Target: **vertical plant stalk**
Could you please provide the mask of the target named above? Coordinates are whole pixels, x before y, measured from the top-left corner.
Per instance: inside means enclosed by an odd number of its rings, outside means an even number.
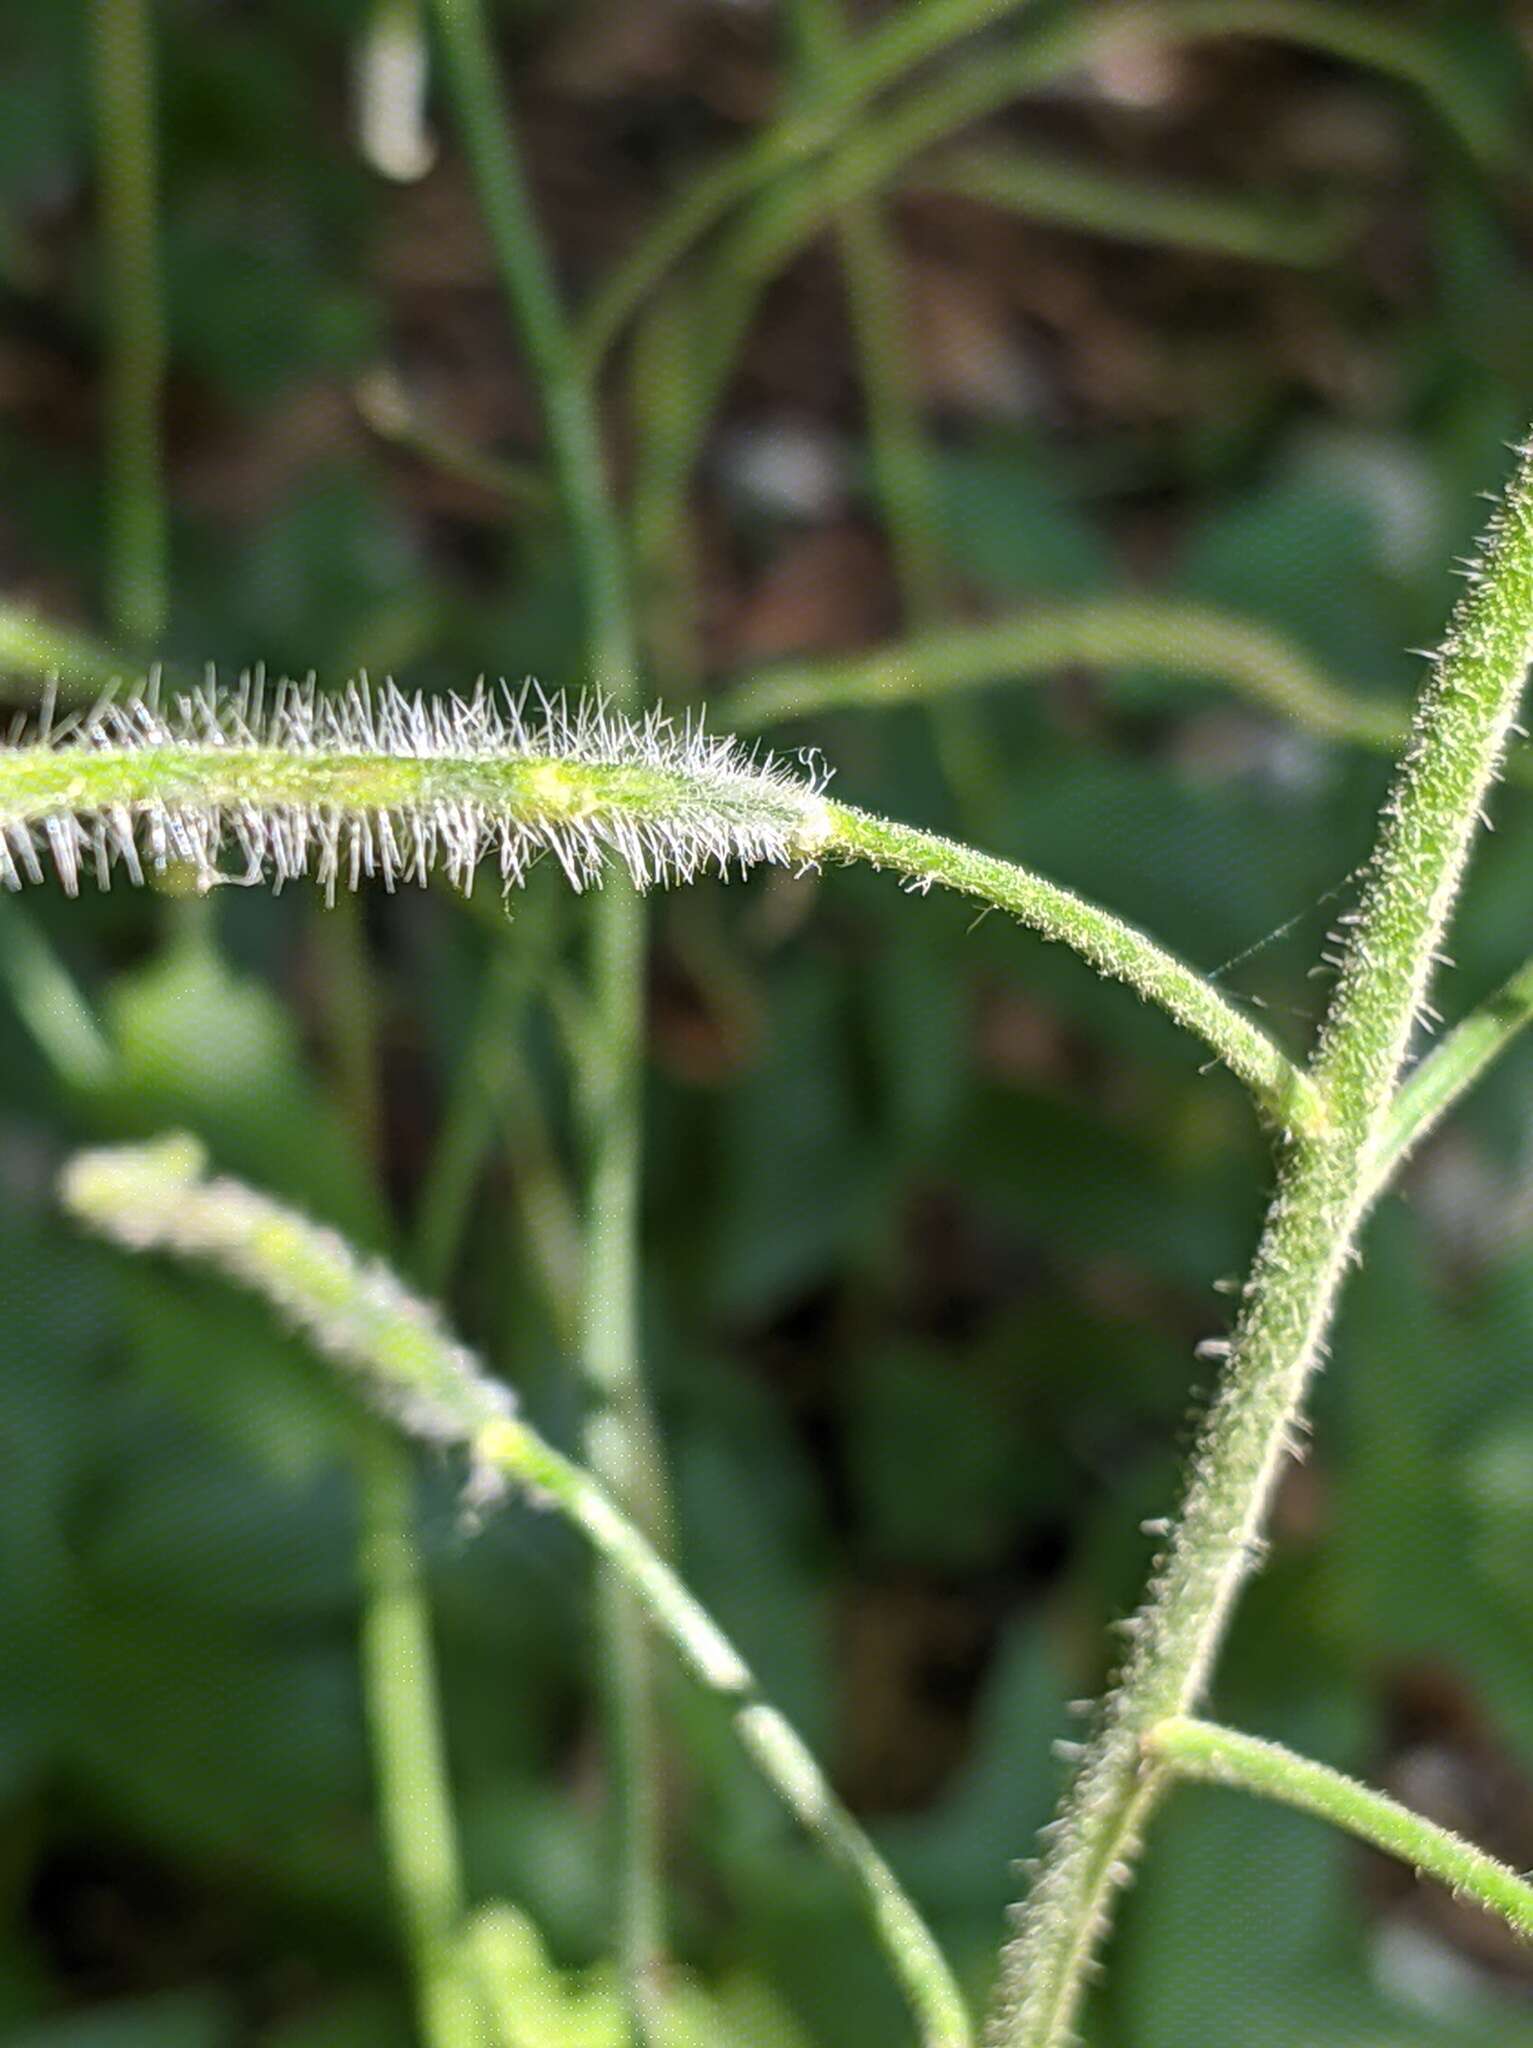
[[[644,917],[636,894],[622,886],[603,892],[592,917],[592,1019],[579,1079],[587,1152],[587,1209],[581,1352],[591,1401],[586,1450],[594,1471],[648,1532],[662,1533],[660,1459],[639,1361],[636,1245],[641,1147]],[[591,678],[623,712],[637,708],[638,666],[621,530],[608,485],[592,383],[580,363],[527,190],[509,114],[501,100],[481,0],[436,0],[450,81],[505,293],[537,383],[587,607]],[[605,1700],[619,1830],[619,1939],[630,2034],[640,2048],[654,2041],[663,1942],[658,1749],[652,1681],[639,1610],[614,1573],[599,1573]]]
[[[439,1698],[424,1579],[414,1528],[413,1471],[405,1448],[369,1416],[354,1433],[360,1521],[358,1560],[362,1593],[361,1668],[381,1827],[409,1946],[422,2036],[430,2048],[486,2048],[491,2036],[462,1948],[466,1928],[457,1839],[442,1743]]]
[[[166,518],[162,473],[160,418],[164,350],[155,231],[156,181],[150,0],[93,0],[93,45],[98,161],[101,266],[107,357],[105,386],[107,539],[106,611],[113,632],[131,644],[151,646],[161,637],[167,611]]]
[[[1289,1139],[1220,1387],[1194,1455],[1183,1511],[1131,1630],[1128,1661],[1055,1823],[1003,1963],[988,2038],[995,2048],[1051,2048],[1070,2039],[1086,1977],[1144,1821],[1168,1774],[1143,1748],[1158,1723],[1192,1712],[1206,1684],[1235,1600],[1258,1554],[1266,1512],[1376,1180],[1393,1096],[1490,785],[1499,767],[1533,649],[1533,448],[1524,447],[1427,680],[1382,822],[1337,984],[1310,1070],[1331,1114],[1330,1133]]]
[[[858,359],[874,479],[890,547],[906,630],[916,636],[938,630],[944,611],[943,567],[937,544],[936,482],[921,419],[918,370],[909,339],[909,306],[890,203],[872,191],[850,200],[836,219],[836,239]],[[994,789],[982,735],[968,706],[934,702],[928,712],[938,755],[971,829],[982,821]],[[797,15],[802,66],[811,89],[834,105],[848,64],[848,45],[838,0],[798,0]]]
[[[916,370],[907,341],[908,312],[891,221],[885,219],[881,196],[870,193],[853,198],[836,216],[835,233],[860,370],[874,475],[886,522],[907,629],[916,634],[936,627],[944,607],[940,563],[931,538],[935,526],[933,477],[921,427]],[[795,16],[807,102],[837,103],[850,55],[839,0],[797,0]]]
[[[363,1414],[351,1436],[358,1511],[359,1661],[380,1834],[405,1936],[421,2033],[427,2048],[489,2048],[488,2022],[464,1955],[465,1899],[458,1837],[450,1793],[427,1588],[416,1534],[413,1472],[407,1452],[381,1422]],[[348,895],[328,913],[320,984],[325,1023],[336,1060],[340,1097],[353,1135],[376,1176],[380,1122],[376,999],[358,898]]]
[[[669,489],[653,490],[651,481],[669,474],[668,450],[673,436],[689,437],[694,375],[703,352],[698,295],[680,288],[660,295],[637,322],[627,364],[627,413],[638,435],[633,481],[627,509],[635,585],[643,640],[652,672],[674,678],[673,690],[688,701],[699,693],[707,673],[694,516],[684,500],[674,504]]]

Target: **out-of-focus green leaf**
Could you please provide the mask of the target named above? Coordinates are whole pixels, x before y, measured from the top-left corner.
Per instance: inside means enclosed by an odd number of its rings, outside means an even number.
[[[234,2048],[239,2037],[234,2008],[221,1994],[213,1991],[173,1993],[155,1997],[114,2002],[32,2025],[9,2036],[9,2048]]]
[[[1087,515],[1069,501],[1047,452],[1034,442],[995,443],[944,448],[934,459],[939,533],[954,568],[968,580],[998,593],[1023,591],[1056,596],[1085,593],[1103,587],[1110,575],[1109,551]]]

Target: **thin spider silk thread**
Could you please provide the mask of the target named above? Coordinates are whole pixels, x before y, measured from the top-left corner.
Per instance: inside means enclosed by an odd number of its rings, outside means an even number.
[[[1212,985],[1220,984],[1230,972],[1252,960],[1288,935],[1370,871],[1371,859],[1359,863],[1336,882],[1289,916],[1205,973],[1205,979]],[[1314,1008],[1288,1003],[1276,1003],[1251,991],[1245,991],[1242,999],[1255,1008],[1264,1011],[1276,1011],[1313,1023],[1316,1015]]]

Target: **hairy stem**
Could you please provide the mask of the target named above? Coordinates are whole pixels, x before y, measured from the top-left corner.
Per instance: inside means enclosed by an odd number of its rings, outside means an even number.
[[[1457,1898],[1470,1898],[1528,1940],[1533,1940],[1533,1885],[1502,1863],[1392,1799],[1331,1768],[1302,1757],[1277,1744],[1188,1717],[1174,1717],[1158,1725],[1145,1740],[1146,1754],[1178,1778],[1245,1790],[1309,1813],[1450,1887]]]
[[[156,185],[152,53],[148,0],[93,0],[94,48],[103,297],[108,351],[106,383],[108,556],[107,611],[113,631],[132,644],[151,645],[160,637],[167,612],[166,521],[160,447],[160,411],[164,353],[155,234]]]
[[[498,847],[503,873],[514,880],[538,850],[551,848],[577,883],[596,878],[604,849],[617,853],[637,881],[684,879],[704,865],[807,864],[830,857],[890,869],[921,890],[938,883],[994,907],[1073,949],[1101,973],[1130,985],[1203,1040],[1246,1086],[1275,1125],[1316,1133],[1327,1121],[1321,1094],[1272,1041],[1205,979],[1124,920],[1024,868],[941,837],[827,800],[817,785],[731,753],[721,742],[666,744],[608,728],[609,751],[636,758],[590,761],[575,742],[565,754],[527,751],[531,736],[518,729],[520,751],[471,751],[483,721],[473,704],[458,713],[466,751],[418,755],[204,742],[197,717],[184,741],[152,730],[145,743],[38,745],[0,751],[0,874],[14,883],[51,855],[68,883],[111,858],[191,858],[210,876],[226,820],[243,846],[252,877],[268,862],[281,880],[315,867],[330,885],[366,867],[421,880],[438,838],[451,873],[467,886],[480,853]],[[596,1017],[581,1038],[581,1064],[599,1076],[586,1100],[587,1118],[604,1126],[593,1189],[597,1263],[586,1306],[631,1298],[634,1276],[616,1235],[631,1219],[631,1099],[620,1097],[611,1062],[612,1023]],[[587,1321],[590,1368],[603,1410],[619,1413],[619,1321]],[[613,981],[637,973],[634,959],[607,962]],[[136,707],[113,711],[131,736]],[[628,1473],[642,1495],[643,1462]],[[408,700],[395,723],[410,729]]]
[[[606,473],[591,374],[579,358],[528,192],[511,117],[498,90],[481,0],[436,0],[450,78],[507,300],[534,373],[584,593],[591,679],[625,712],[637,708],[638,660],[621,528]],[[581,1357],[592,1407],[586,1449],[595,1469],[625,1506],[657,1530],[664,1493],[659,1450],[640,1365],[636,1234],[639,1203],[645,928],[642,907],[631,890],[606,891],[593,919],[591,967],[594,1020],[579,1081],[586,1110],[587,1175]],[[658,1744],[653,1696],[639,1617],[627,1593],[609,1573],[599,1592],[603,1616],[603,1680],[619,1832],[619,1932],[630,2035],[638,2048],[656,2039],[655,2010],[663,1937]]]
[[[1053,1829],[1004,1961],[989,2037],[996,2048],[1051,2048],[1071,2037],[1086,1975],[1145,1817],[1165,1779],[1164,1767],[1144,1760],[1143,1740],[1162,1720],[1191,1712],[1202,1694],[1238,1592],[1253,1566],[1269,1500],[1377,1180],[1377,1159],[1394,1091],[1491,783],[1496,775],[1533,651],[1533,456],[1524,450],[1429,676],[1381,827],[1349,947],[1310,1070],[1335,1122],[1331,1134],[1291,1139],[1281,1158],[1277,1184],[1220,1387],[1200,1435],[1182,1513],[1132,1630],[1129,1660]]]
[[[134,1250],[160,1250],[213,1266],[262,1295],[307,1335],[321,1353],[356,1377],[378,1410],[414,1435],[467,1450],[477,1470],[476,1492],[485,1500],[506,1480],[567,1517],[583,1534],[704,1686],[727,1702],[738,1737],[803,1826],[857,1883],[872,1924],[915,2014],[925,2048],[967,2048],[973,2036],[962,1998],[931,1935],[881,1857],[826,1782],[809,1752],[779,1713],[761,1698],[751,1671],[646,1537],[591,1475],[557,1451],[516,1415],[510,1398],[442,1328],[430,1306],[411,1296],[385,1267],[364,1264],[340,1237],[235,1181],[204,1178],[205,1158],[195,1140],[175,1138],[78,1154],[62,1177],[63,1199],[80,1221]]]
[[[845,806],[830,804],[825,852],[892,870],[921,890],[938,883],[1008,913],[1051,939],[1067,944],[1104,976],[1126,983],[1204,1041],[1245,1083],[1271,1120],[1283,1128],[1323,1129],[1327,1116],[1321,1096],[1262,1032],[1224,1001],[1211,984],[1132,926],[1028,870],[944,838]]]

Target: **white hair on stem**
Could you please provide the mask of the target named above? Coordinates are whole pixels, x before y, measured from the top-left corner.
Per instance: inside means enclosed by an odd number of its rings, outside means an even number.
[[[617,862],[640,888],[689,881],[708,870],[726,877],[761,863],[807,867],[829,858],[881,867],[921,894],[939,882],[1069,946],[1099,973],[1135,989],[1200,1038],[1244,1082],[1277,1128],[1324,1130],[1328,1108],[1306,1073],[1201,975],[1128,922],[1029,869],[913,827],[827,799],[828,772],[816,752],[788,761],[707,732],[701,713],[675,720],[658,708],[631,719],[602,700],[478,686],[470,696],[424,697],[361,682],[334,696],[288,681],[268,689],[259,675],[228,692],[210,685],[163,702],[155,685],[56,724],[49,710],[0,749],[0,882],[14,889],[54,868],[71,894],[87,873],[106,886],[116,865],[136,881],[177,864],[190,866],[202,887],[313,877],[328,898],[367,879],[424,886],[437,869],[467,893],[482,862],[493,861],[508,891],[540,856],[552,855],[577,891]]]
[[[597,881],[615,858],[641,889],[690,880],[700,873],[812,862],[824,841],[826,768],[816,755],[792,762],[707,732],[701,712],[674,719],[657,706],[637,719],[617,714],[604,699],[479,684],[471,694],[428,697],[361,680],[338,693],[255,675],[230,690],[210,685],[163,700],[157,684],[56,722],[50,704],[0,750],[0,882],[15,890],[53,867],[70,894],[89,873],[105,888],[119,866],[135,883],[178,862],[193,867],[202,887],[269,880],[275,887],[311,875],[329,898],[366,880],[423,885],[437,869],[466,892],[487,858],[509,890],[543,854],[553,855],[577,891]]]

